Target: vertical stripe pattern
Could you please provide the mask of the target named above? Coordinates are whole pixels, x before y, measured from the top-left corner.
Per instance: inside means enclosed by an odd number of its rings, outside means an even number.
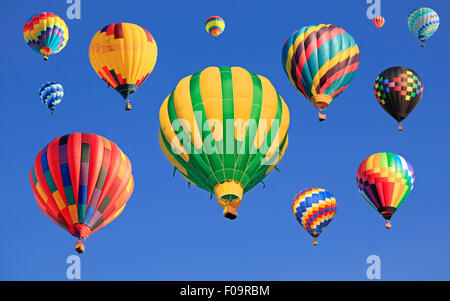
[[[160,110],[160,145],[167,158],[188,181],[207,191],[216,195],[222,206],[221,199],[226,199],[234,206],[238,206],[242,195],[263,180],[281,159],[287,146],[287,134],[289,123],[289,111],[286,104],[266,77],[257,75],[239,67],[209,67],[204,70],[182,79],[163,103]]]
[[[53,139],[37,156],[30,174],[30,183],[39,208],[55,222],[76,237],[85,239],[91,234],[111,221],[122,211],[133,190],[134,181],[131,171],[131,163],[124,153],[114,143],[103,137],[94,134],[75,133]]]
[[[389,220],[396,210],[405,199],[413,188],[415,179],[414,171],[410,163],[405,160],[402,156],[388,152],[384,152],[374,154],[370,156],[362,162],[357,171],[356,179],[359,190],[364,197],[385,219]]]

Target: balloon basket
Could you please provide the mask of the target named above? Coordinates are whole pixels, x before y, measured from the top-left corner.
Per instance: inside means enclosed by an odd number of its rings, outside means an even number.
[[[399,131],[402,131],[403,129],[402,125],[399,125],[398,128]]]
[[[81,254],[85,252],[85,246],[81,240],[81,239],[76,243],[75,247],[75,251],[76,249],[77,253]]]
[[[317,246],[318,244],[318,243],[315,239],[313,242],[313,246]]]
[[[388,221],[386,221],[386,229],[391,229],[391,223]]]
[[[236,219],[237,215],[237,210],[236,208],[231,206],[227,206],[223,211],[224,217],[228,218],[228,219],[232,220]]]
[[[326,120],[326,114],[321,112],[320,111],[318,115],[319,117],[319,121],[323,121]]]
[[[128,102],[125,107],[126,112],[127,111],[130,111],[132,107],[130,103]]]

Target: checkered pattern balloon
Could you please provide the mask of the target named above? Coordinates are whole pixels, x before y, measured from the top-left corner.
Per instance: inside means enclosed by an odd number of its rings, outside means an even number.
[[[408,19],[408,24],[409,30],[415,34],[417,38],[424,42],[437,31],[440,22],[438,14],[434,10],[430,8],[423,7],[415,10],[411,13]],[[424,44],[421,45],[424,46]]]
[[[382,72],[376,79],[374,85],[374,93],[377,100],[384,110],[390,114],[399,123],[407,117],[419,102],[422,96],[423,88],[423,84],[418,74],[406,67],[392,67]]]
[[[61,102],[64,95],[64,93],[63,86],[56,82],[52,81],[44,84],[40,89],[39,93],[41,101],[52,111],[52,115],[54,111],[56,106],[57,105]]]
[[[297,220],[315,240],[331,221],[335,215],[337,207],[336,200],[330,192],[321,188],[312,188],[303,190],[296,195],[292,206],[293,214]]]

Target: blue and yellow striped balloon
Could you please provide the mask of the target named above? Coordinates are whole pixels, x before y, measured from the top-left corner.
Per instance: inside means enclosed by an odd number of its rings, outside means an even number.
[[[221,17],[217,16],[210,16],[205,22],[205,28],[208,33],[212,35],[216,38],[223,33],[223,32],[225,28],[225,23],[223,19]]]
[[[417,38],[419,38],[422,42],[421,46],[424,47],[424,42],[431,36],[436,32],[439,26],[439,17],[437,13],[433,9],[424,7],[415,10],[411,13],[408,19],[408,24],[409,30],[415,34]]]
[[[53,116],[56,105],[57,105],[61,102],[64,95],[64,91],[62,85],[56,82],[52,81],[44,83],[41,88],[39,93],[41,101],[51,110],[51,113]]]
[[[315,106],[321,110],[327,107],[331,101],[346,89],[354,76],[359,64],[359,49],[352,36],[343,29],[330,24],[321,24],[303,27],[291,34],[284,44],[282,52],[282,62],[283,68],[292,83],[302,95],[309,99]],[[326,118],[325,114],[318,113],[321,121]]]
[[[331,221],[336,213],[337,205],[336,200],[330,192],[321,188],[313,188],[309,189],[304,189],[295,196],[292,208],[294,216],[297,220],[314,239],[313,245],[317,245],[316,239]]]

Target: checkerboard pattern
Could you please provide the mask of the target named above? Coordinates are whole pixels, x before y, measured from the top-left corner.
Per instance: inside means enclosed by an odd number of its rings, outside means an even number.
[[[377,99],[380,104],[385,104],[386,100],[389,97],[386,95],[393,93],[399,93],[404,99],[408,101],[416,97],[420,98],[423,90],[423,86],[421,81],[418,76],[411,71],[407,70],[407,71],[400,73],[399,76],[391,78],[387,78],[381,74],[376,78],[374,86],[374,92]]]
[[[336,212],[337,207],[336,200],[330,192],[321,188],[313,188],[311,189],[306,189],[298,193],[295,197],[292,207],[293,213],[298,222],[299,222],[312,237],[317,238],[320,234],[332,220]]]

